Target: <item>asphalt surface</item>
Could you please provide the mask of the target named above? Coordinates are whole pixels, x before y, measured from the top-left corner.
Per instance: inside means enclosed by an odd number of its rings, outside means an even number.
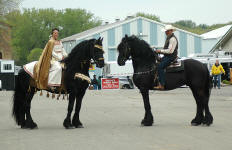
[[[220,89],[213,89],[212,92],[209,105],[214,119],[213,125],[209,127],[201,126],[194,127],[189,124],[194,117],[196,109],[195,101],[189,88],[182,88],[171,91],[164,92],[158,91],[150,91],[150,97],[151,105],[154,118],[154,125],[150,127],[141,127],[140,123],[144,115],[144,111],[142,98],[137,89],[131,90],[111,90],[93,91],[88,90],[84,98],[80,118],[85,128],[66,130],[62,125],[64,119],[66,115],[68,102],[67,100],[56,100],[36,94],[32,102],[32,108],[31,112],[34,120],[38,125],[39,129],[33,130],[21,129],[16,125],[11,116],[11,102],[12,92],[8,91],[0,91],[0,150],[125,150],[217,150],[232,150],[232,86],[227,86]]]

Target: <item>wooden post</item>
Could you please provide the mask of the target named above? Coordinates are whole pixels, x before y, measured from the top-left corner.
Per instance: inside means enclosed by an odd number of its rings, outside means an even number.
[[[232,68],[230,68],[230,84],[232,84]]]

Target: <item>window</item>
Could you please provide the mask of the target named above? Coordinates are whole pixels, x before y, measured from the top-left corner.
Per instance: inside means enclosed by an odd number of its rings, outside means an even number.
[[[1,65],[0,70],[1,68],[0,72],[3,73],[14,73],[14,61],[12,60],[1,60],[0,63]]]
[[[4,64],[3,66],[4,70],[12,70],[12,65],[10,64]]]

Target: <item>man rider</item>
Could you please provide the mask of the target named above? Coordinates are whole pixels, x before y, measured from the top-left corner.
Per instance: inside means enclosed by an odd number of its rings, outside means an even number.
[[[160,65],[159,63],[157,70],[158,68],[159,84],[159,85],[153,88],[159,90],[164,90],[165,82],[165,74],[164,69],[168,66],[177,58],[178,48],[178,41],[176,37],[173,32],[177,29],[171,25],[166,25],[163,29],[162,31],[164,31],[167,37],[166,38],[165,45],[164,43],[164,47],[165,48],[156,50],[156,53],[160,53],[165,55],[164,56],[161,60]]]

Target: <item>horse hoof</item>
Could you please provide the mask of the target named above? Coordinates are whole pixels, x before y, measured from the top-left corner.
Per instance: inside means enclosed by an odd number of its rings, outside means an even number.
[[[74,129],[74,127],[72,126],[66,126],[65,129]]]
[[[36,123],[34,122],[32,121],[34,120],[26,120],[25,125],[22,125],[21,128],[24,129],[38,129],[38,127]]]
[[[211,122],[203,122],[203,124],[202,122],[203,126],[209,126],[213,123]]]
[[[190,124],[193,126],[197,126],[201,125],[201,123],[193,122]]]
[[[77,128],[84,128],[84,126],[82,125],[77,125],[73,127]]]
[[[67,129],[72,129],[73,127],[71,123],[71,120],[69,119],[65,119],[63,123],[63,126]]]
[[[152,126],[153,125],[153,121],[147,121],[143,119],[141,123],[141,126]]]

